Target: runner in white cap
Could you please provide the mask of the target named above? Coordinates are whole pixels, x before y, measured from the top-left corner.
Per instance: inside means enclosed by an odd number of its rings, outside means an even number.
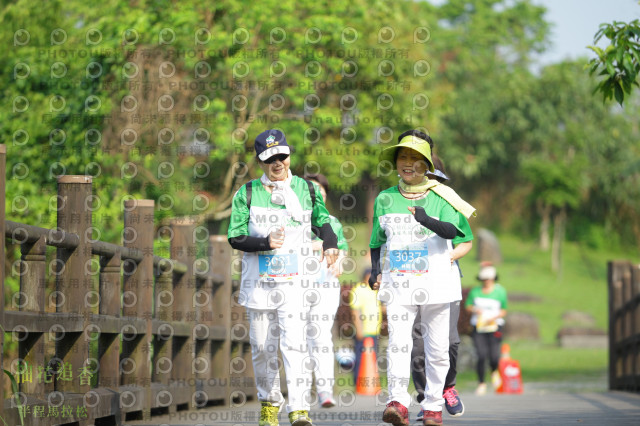
[[[262,404],[259,426],[278,426],[278,413],[284,402],[280,388],[278,350],[280,346],[287,383],[289,402],[287,409],[291,424],[295,426],[307,426],[312,424],[308,412],[310,404],[311,370],[304,364],[308,354],[306,341],[308,308],[303,293],[309,287],[308,261],[312,256],[312,231],[323,240],[323,253],[329,267],[336,261],[338,254],[336,236],[329,223],[329,216],[322,197],[317,196],[318,186],[294,175],[289,171],[291,148],[280,130],[267,130],[256,137],[255,146],[258,163],[264,173],[262,177],[241,187],[234,196],[228,238],[233,248],[243,251],[241,286],[238,297],[239,303],[246,307],[250,323],[250,338],[254,371],[259,400]]]

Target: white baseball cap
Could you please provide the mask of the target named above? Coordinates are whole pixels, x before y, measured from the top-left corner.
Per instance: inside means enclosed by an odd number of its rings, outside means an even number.
[[[477,279],[481,281],[488,280],[495,280],[497,276],[497,271],[495,267],[491,266],[484,266],[479,272],[477,278]]]

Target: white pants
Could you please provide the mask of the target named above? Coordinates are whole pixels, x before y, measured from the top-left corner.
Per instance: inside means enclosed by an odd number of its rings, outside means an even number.
[[[387,315],[389,327],[388,362],[388,383],[389,397],[388,402],[396,401],[408,408],[411,402],[411,397],[407,390],[411,377],[412,325],[419,310],[425,332],[423,336],[426,362],[426,376],[425,397],[421,404],[422,409],[432,411],[442,411],[444,384],[449,367],[449,326],[450,304],[408,305],[391,304],[387,304]]]
[[[323,392],[333,393],[333,386],[335,381],[334,370],[334,348],[332,338],[332,331],[336,313],[340,302],[340,284],[337,278],[331,277],[327,283],[318,289],[319,299],[316,304],[311,306],[309,314],[309,332],[307,336],[309,348],[309,354],[314,361],[315,367],[314,373],[315,377],[316,389],[318,393]]]
[[[280,347],[285,372],[289,401],[287,412],[299,410],[309,410],[310,406],[311,370],[305,366],[305,359],[308,355],[308,351],[306,339],[306,331],[308,308],[301,305],[292,303],[284,305],[277,309],[260,310],[247,308],[250,322],[250,340],[252,348],[252,358],[259,401],[267,401],[276,406],[281,406],[284,401],[280,386],[278,354],[278,347]]]

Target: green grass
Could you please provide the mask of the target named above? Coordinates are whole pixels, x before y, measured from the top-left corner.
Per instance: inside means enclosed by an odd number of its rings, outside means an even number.
[[[562,349],[555,346],[543,346],[528,342],[521,342],[512,347],[512,356],[516,359],[526,360],[528,368],[523,370],[523,379],[531,381],[542,381],[550,379],[557,381],[571,380],[577,375],[587,378],[598,377],[606,371],[608,360],[607,350],[597,349]]]
[[[529,313],[535,316],[539,322],[542,343],[555,344],[557,333],[562,326],[562,315],[569,310],[578,310],[588,313],[594,317],[597,328],[607,329],[607,260],[612,259],[607,252],[590,251],[572,243],[565,243],[563,247],[563,266],[560,275],[551,270],[551,254],[538,249],[536,243],[531,241],[522,241],[510,235],[501,235],[499,239],[503,256],[503,263],[498,266],[500,282],[509,292],[528,293],[542,297],[542,302],[510,303],[509,310]],[[475,273],[478,269],[478,264],[475,260],[475,252],[472,251],[463,262],[464,271],[470,271],[463,280],[463,286],[471,287],[478,284],[474,279]]]
[[[564,349],[559,346],[557,340],[558,331],[565,325],[562,319],[563,314],[571,309],[588,313],[595,319],[595,327],[608,330],[607,260],[633,258],[628,253],[589,249],[577,243],[564,243],[562,255],[562,269],[559,274],[551,271],[551,253],[541,251],[535,241],[524,241],[511,235],[499,235],[499,240],[503,256],[503,263],[498,266],[500,281],[509,292],[527,293],[539,296],[542,302],[530,302],[510,303],[509,311],[530,313],[539,321],[540,342],[522,341],[510,341],[512,357],[520,362],[525,385],[534,382],[540,388],[560,386],[567,391],[599,390],[604,391],[607,387],[608,349]],[[473,250],[463,262],[465,270],[477,271],[478,265]],[[475,385],[475,375],[473,370],[460,374],[460,382]],[[473,280],[474,273],[470,273],[463,281],[463,286],[472,286],[476,284]]]
[[[564,326],[562,316],[566,311],[577,310],[590,314],[595,320],[595,327],[608,330],[608,315],[607,264],[609,260],[626,259],[638,262],[638,253],[607,250],[594,250],[576,243],[563,243],[561,273],[551,271],[551,251],[544,252],[539,249],[536,241],[523,239],[509,234],[497,235],[504,261],[497,266],[500,282],[510,293],[524,293],[540,296],[541,302],[511,302],[508,311],[529,313],[537,319],[539,325],[540,341],[526,341],[506,340],[511,346],[511,356],[520,362],[525,386],[531,385],[538,388],[555,388],[559,386],[568,391],[597,390],[604,391],[607,387],[608,349],[562,349],[557,342],[557,333]],[[479,285],[475,279],[479,266],[475,248],[460,262],[465,275],[462,281],[463,288]],[[357,225],[355,237],[349,246],[359,253],[368,247],[368,229],[366,225]],[[463,391],[475,388],[476,380],[474,368],[466,368],[458,374],[458,385]],[[360,271],[340,277],[344,280],[358,280]],[[369,259],[355,259],[359,266],[367,267]]]

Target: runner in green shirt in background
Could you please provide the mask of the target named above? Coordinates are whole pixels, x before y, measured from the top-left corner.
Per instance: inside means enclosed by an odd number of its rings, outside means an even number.
[[[500,357],[502,338],[502,332],[507,306],[507,293],[503,286],[495,282],[498,276],[495,267],[488,263],[484,263],[478,274],[478,280],[482,282],[481,286],[475,287],[470,291],[465,303],[465,308],[472,314],[471,323],[474,327],[472,338],[478,357],[476,369],[479,383],[475,394],[482,395],[486,394],[485,373],[485,365],[488,360],[494,384],[499,381],[499,372],[497,371]]]

